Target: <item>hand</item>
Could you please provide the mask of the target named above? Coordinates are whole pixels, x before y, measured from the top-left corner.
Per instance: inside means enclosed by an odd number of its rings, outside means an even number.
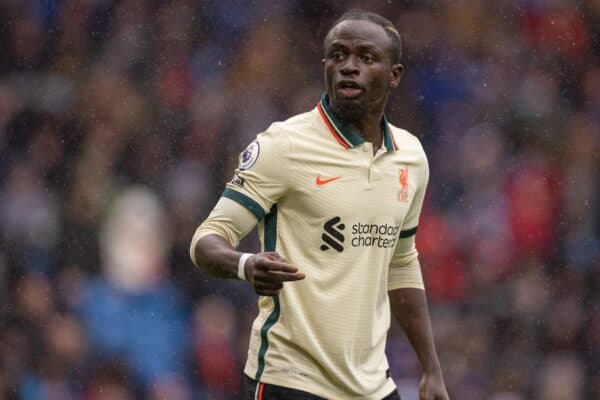
[[[263,296],[276,296],[282,288],[285,281],[296,281],[304,279],[305,274],[298,272],[298,268],[289,263],[276,252],[269,252],[265,253],[259,253],[252,256],[246,261],[245,268],[245,274],[246,278],[254,287],[257,294]]]
[[[442,375],[441,370],[430,373],[425,372],[422,374],[422,378],[419,385],[419,400],[449,400],[449,397],[445,387],[444,381]]]

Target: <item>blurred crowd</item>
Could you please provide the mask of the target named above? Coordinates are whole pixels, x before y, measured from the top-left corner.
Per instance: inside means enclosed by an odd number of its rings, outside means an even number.
[[[193,267],[187,252],[193,231],[210,210],[234,172],[240,150],[272,122],[315,107],[324,88],[321,69],[322,39],[332,21],[350,7],[361,7],[391,18],[403,35],[404,81],[389,101],[388,119],[420,137],[429,156],[431,179],[417,239],[439,353],[451,398],[459,400],[600,400],[600,0],[379,1],[284,0],[0,0],[0,400],[237,399],[251,319],[256,315],[255,295],[245,282],[215,280]],[[416,400],[420,365],[402,333],[394,324],[389,334],[389,360],[403,400]],[[246,251],[259,249],[255,233],[241,244]]]

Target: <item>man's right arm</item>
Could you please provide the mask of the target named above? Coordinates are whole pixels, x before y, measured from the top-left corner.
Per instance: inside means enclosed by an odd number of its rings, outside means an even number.
[[[242,254],[234,249],[229,242],[222,237],[216,234],[209,234],[202,237],[195,242],[194,256],[193,260],[196,265],[211,275],[220,278],[232,279],[238,277],[238,263]]]
[[[190,248],[190,255],[195,264],[213,276],[221,278],[238,278],[238,266],[242,253],[235,250],[241,240],[256,224],[256,217],[244,207],[227,198],[221,198],[207,219],[199,226],[194,235]],[[245,277],[254,287],[257,294],[267,296],[273,296],[279,293],[285,281],[294,281],[304,279],[304,274],[298,272],[296,267],[290,264],[275,252],[263,252],[249,256],[244,265]]]
[[[258,222],[255,215],[245,208],[232,200],[222,197],[217,203],[207,218],[196,230],[193,236],[190,247],[190,257],[196,265],[215,277],[224,278],[236,278],[238,261],[242,253],[235,250],[239,244],[240,240],[248,234]]]

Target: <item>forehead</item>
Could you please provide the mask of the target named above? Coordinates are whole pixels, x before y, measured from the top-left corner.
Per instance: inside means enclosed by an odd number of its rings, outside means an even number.
[[[366,20],[344,20],[333,27],[327,36],[325,42],[326,49],[333,44],[351,42],[356,45],[363,45],[372,46],[378,48],[382,51],[388,51],[391,47],[391,40],[383,27],[373,22]]]

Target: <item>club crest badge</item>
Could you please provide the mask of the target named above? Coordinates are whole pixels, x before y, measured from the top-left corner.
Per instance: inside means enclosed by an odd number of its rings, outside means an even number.
[[[253,166],[259,157],[260,149],[259,143],[257,141],[253,141],[253,142],[249,144],[247,148],[240,154],[239,165],[239,170],[244,170],[248,169]]]
[[[408,187],[409,189],[408,180],[408,168],[406,167],[401,169],[400,168],[399,178],[399,182],[401,187],[399,192],[398,193],[398,201],[401,202],[408,202]]]

